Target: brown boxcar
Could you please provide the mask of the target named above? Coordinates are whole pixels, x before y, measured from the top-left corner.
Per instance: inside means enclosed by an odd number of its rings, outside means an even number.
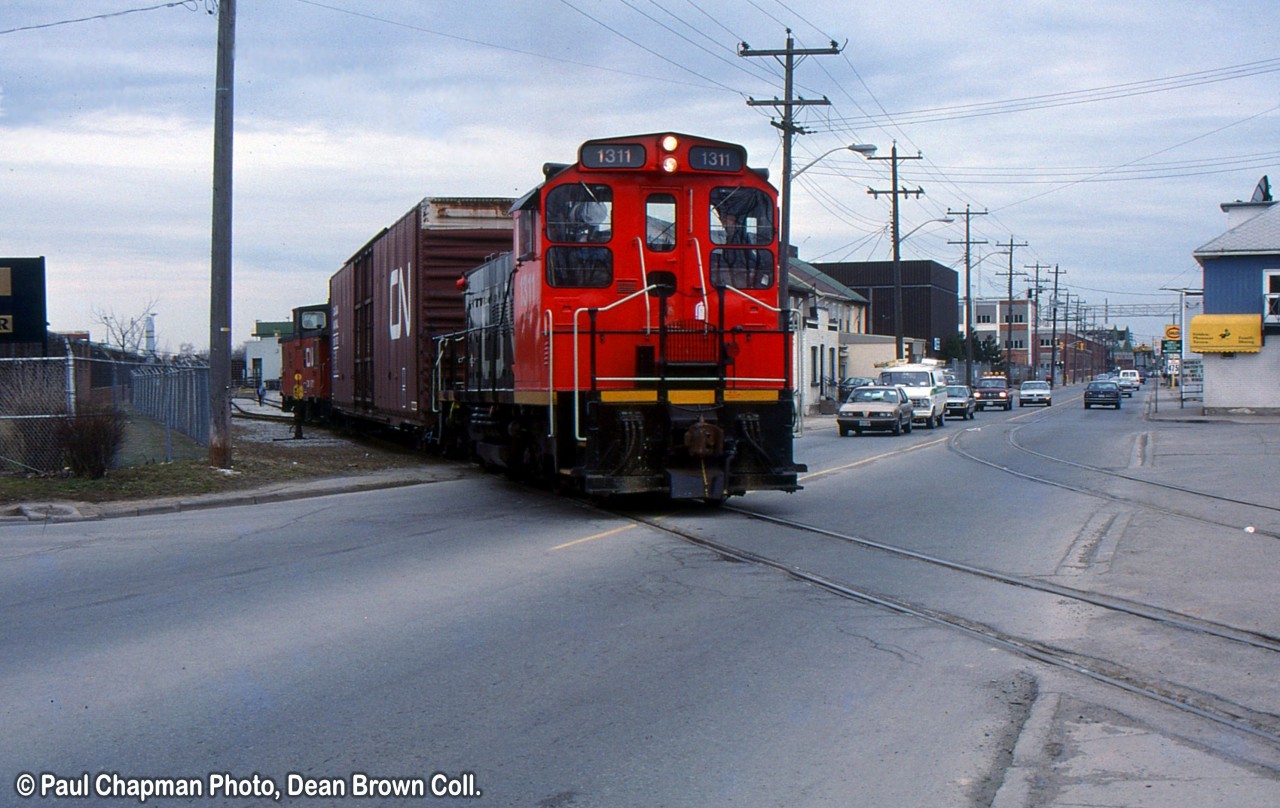
[[[512,243],[511,199],[427,197],[356,252],[330,280],[332,371],[332,408],[337,415],[413,430],[432,427],[439,412],[431,389],[435,362],[433,336],[461,330],[465,323],[464,301],[456,282],[463,274],[498,253],[510,251]]]

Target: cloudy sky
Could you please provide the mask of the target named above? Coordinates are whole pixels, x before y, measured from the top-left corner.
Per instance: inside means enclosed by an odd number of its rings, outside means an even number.
[[[746,102],[782,95],[781,67],[772,59],[738,57],[740,41],[759,49],[783,48],[790,27],[800,48],[843,47],[841,54],[808,57],[796,71],[797,94],[832,104],[801,109],[796,168],[845,143],[871,143],[924,159],[901,162],[901,184],[925,193],[901,202],[904,255],[963,268],[963,224],[929,222],[967,205],[990,213],[973,217],[974,260],[1013,239],[1015,270],[1058,265],[1064,290],[1096,307],[1174,302],[1160,287],[1200,286],[1192,251],[1226,229],[1219,203],[1249,197],[1262,174],[1280,182],[1280,58],[1268,57],[1280,27],[1275,1],[982,2],[782,0],[238,0],[235,72],[234,343],[248,339],[255,320],[285,319],[296,305],[324,301],[329,277],[349,255],[425,196],[519,196],[540,182],[543,162],[569,162],[587,138],[672,130],[744,143],[754,164],[781,176],[781,148],[773,110]],[[213,0],[4,0],[0,19],[0,256],[46,256],[51,327],[100,333],[95,313],[129,316],[155,300],[160,348],[207,347],[216,22]],[[889,164],[839,151],[813,165],[796,181],[792,236],[806,261],[879,260],[890,258],[889,199],[866,194],[889,186]],[[975,296],[1004,296],[1009,256],[995,254],[977,265]],[[1158,333],[1165,318],[1111,317],[1144,338]]]

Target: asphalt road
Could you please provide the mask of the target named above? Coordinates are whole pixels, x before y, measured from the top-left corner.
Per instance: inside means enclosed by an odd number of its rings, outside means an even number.
[[[948,629],[825,592],[775,571],[732,561],[626,518],[635,514],[698,534],[779,552],[797,548],[780,530],[730,512],[649,505],[617,516],[485,476],[421,486],[263,505],[72,524],[0,527],[0,694],[2,803],[25,786],[24,773],[49,794],[118,788],[123,798],[28,800],[30,804],[136,803],[139,788],[201,788],[204,804],[350,804],[358,787],[375,793],[359,804],[420,805],[424,800],[377,795],[395,788],[456,789],[477,805],[590,806],[1274,805],[1280,789],[1280,750]],[[815,427],[800,440],[797,454],[811,466],[803,493],[745,497],[742,507],[796,516],[978,564],[1128,592],[1274,632],[1270,581],[1279,543],[1024,479],[967,460],[951,447],[958,435],[976,452],[1004,452],[1012,440],[1115,468],[1240,491],[1249,475],[1193,460],[1204,438],[1247,456],[1259,436],[1143,421],[1140,407],[1084,413],[1064,401],[1050,411],[995,413],[908,436],[845,438]],[[1032,618],[1063,637],[1091,636],[1100,626],[1069,604],[1051,604]],[[876,585],[905,592],[921,582],[911,572],[885,565]],[[1072,555],[1091,530],[1103,536],[1106,554]],[[846,550],[814,545],[831,570],[850,562]],[[1276,687],[1273,670],[1250,672],[1263,696]],[[348,798],[288,794],[309,784],[315,793],[344,789]],[[959,584],[941,594],[953,602],[967,597]]]

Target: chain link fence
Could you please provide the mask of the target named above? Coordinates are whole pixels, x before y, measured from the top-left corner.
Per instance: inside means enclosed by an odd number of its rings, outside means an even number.
[[[184,443],[208,447],[209,423],[208,367],[196,364],[144,363],[69,356],[52,358],[0,359],[0,473],[58,473],[67,466],[67,424],[72,420],[105,413],[120,413],[128,422],[123,445],[110,465],[114,466],[171,461],[175,455],[175,434],[185,436]]]
[[[70,382],[66,358],[26,358],[22,359],[0,359],[0,469],[7,471],[47,473],[62,469],[62,448],[57,436],[58,423],[73,411],[74,399],[68,393]]]

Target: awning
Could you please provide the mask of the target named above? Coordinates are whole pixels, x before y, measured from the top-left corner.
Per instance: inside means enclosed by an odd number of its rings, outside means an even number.
[[[1203,314],[1192,317],[1188,331],[1190,351],[1199,353],[1260,352],[1262,345],[1262,318],[1260,314]]]

